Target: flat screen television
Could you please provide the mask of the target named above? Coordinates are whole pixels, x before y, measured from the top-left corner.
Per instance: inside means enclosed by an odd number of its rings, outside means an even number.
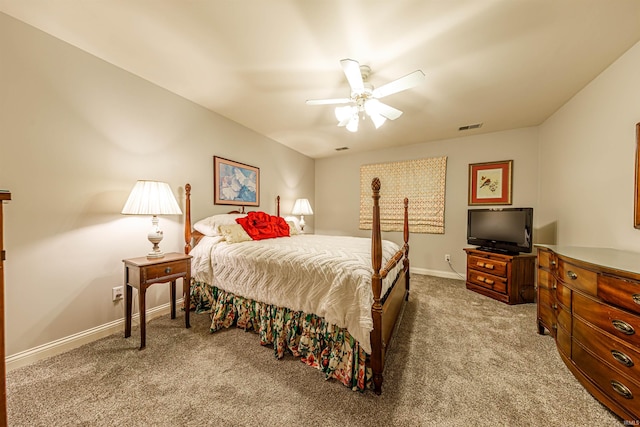
[[[468,216],[467,239],[468,244],[477,246],[484,250],[511,253],[518,253],[523,252],[528,253],[532,252],[533,222],[533,208],[495,208],[491,209],[468,209]]]

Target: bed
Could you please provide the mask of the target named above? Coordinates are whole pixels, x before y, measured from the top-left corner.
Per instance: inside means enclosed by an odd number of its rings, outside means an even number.
[[[326,378],[334,378],[352,389],[362,391],[371,387],[377,395],[381,393],[386,355],[395,329],[399,326],[404,304],[408,300],[410,287],[409,254],[408,200],[404,198],[404,245],[399,245],[381,238],[380,219],[380,180],[376,178],[372,180],[373,222],[371,238],[298,234],[295,224],[288,223],[282,237],[255,240],[240,236],[237,225],[217,225],[237,222],[246,225],[250,218],[266,219],[282,225],[278,196],[276,217],[260,212],[234,212],[227,215],[216,215],[191,225],[191,185],[185,184],[185,253],[193,255],[191,291],[185,297],[185,306],[197,311],[211,313],[211,333],[233,325],[259,333],[261,345],[273,345],[276,357],[281,358],[288,353],[300,358],[303,362],[324,372]]]

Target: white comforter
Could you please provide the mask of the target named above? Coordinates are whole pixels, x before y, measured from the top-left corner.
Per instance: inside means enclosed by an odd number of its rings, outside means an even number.
[[[373,328],[371,309],[373,302],[371,279],[373,271],[371,264],[371,240],[366,238],[339,236],[306,235],[295,236],[229,244],[220,237],[204,237],[192,251],[192,277],[201,282],[210,284],[239,296],[320,316],[328,322],[347,329],[367,353],[371,352],[370,333]],[[383,257],[382,266],[400,249],[396,243],[382,240]],[[382,296],[386,293],[401,266],[401,262],[387,277],[383,283]]]

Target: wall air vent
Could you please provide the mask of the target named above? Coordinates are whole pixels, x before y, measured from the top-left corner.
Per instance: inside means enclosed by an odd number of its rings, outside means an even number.
[[[344,151],[349,149],[349,147],[340,147],[335,149],[337,151]]]
[[[475,123],[477,124],[472,124],[459,127],[459,131],[471,130],[472,129],[477,129],[481,127],[482,127],[483,123]]]

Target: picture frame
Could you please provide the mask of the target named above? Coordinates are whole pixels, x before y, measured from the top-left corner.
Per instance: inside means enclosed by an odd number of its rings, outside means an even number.
[[[636,123],[636,151],[635,164],[634,207],[634,228],[640,229],[640,123]]]
[[[512,178],[513,160],[506,160],[502,161],[469,164],[469,186],[468,205],[512,205]]]
[[[250,206],[260,206],[260,171],[258,167],[253,166],[220,157],[214,155],[214,204],[221,205]]]

